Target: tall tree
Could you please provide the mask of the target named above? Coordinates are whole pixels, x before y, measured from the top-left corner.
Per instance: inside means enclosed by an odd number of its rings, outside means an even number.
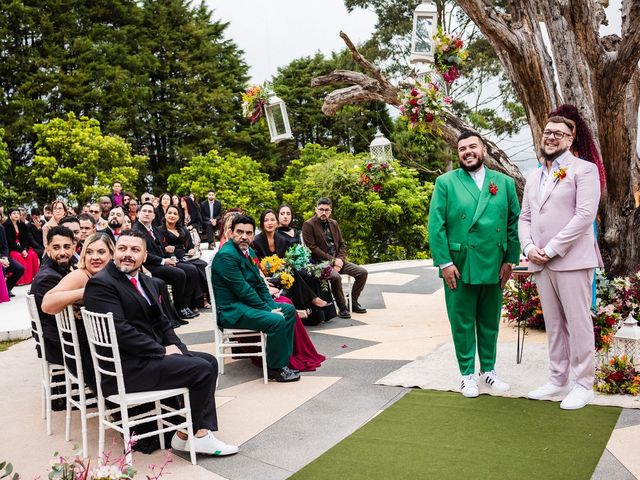
[[[637,235],[629,235],[640,227],[640,214],[635,205],[634,194],[640,190],[640,160],[636,148],[640,99],[640,1],[622,0],[621,35],[599,36],[599,27],[607,19],[602,3],[595,0],[568,0],[564,2],[535,2],[530,0],[509,2],[506,8],[500,8],[491,0],[457,0],[457,4],[473,20],[496,52],[525,111],[535,145],[539,144],[548,113],[561,103],[572,103],[578,107],[598,139],[607,172],[608,189],[602,200],[600,210],[608,259],[607,265],[613,274],[630,270],[640,263],[640,247]],[[376,99],[397,105],[397,90],[372,65],[373,84],[368,85],[366,79],[351,78],[353,86],[351,91],[335,91],[327,97],[323,110],[329,114],[345,104]],[[455,140],[454,133],[465,126],[456,117],[445,115],[446,127],[443,132],[448,140]],[[492,148],[492,159],[508,172],[512,166],[505,155]],[[548,48],[544,40],[543,28],[551,41]],[[511,172],[521,186],[521,178],[517,172]],[[324,85],[330,78],[315,79]]]

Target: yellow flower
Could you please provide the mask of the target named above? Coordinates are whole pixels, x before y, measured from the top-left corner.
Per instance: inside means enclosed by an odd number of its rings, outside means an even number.
[[[282,268],[283,264],[283,260],[276,255],[271,255],[273,256],[264,257],[260,263],[261,268],[266,275],[271,275],[277,272]]]
[[[286,289],[290,289],[294,282],[294,277],[288,273],[283,271],[280,275],[280,282],[282,286]]]

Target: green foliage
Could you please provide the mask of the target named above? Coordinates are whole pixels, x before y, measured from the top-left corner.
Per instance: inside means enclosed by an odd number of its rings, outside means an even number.
[[[7,461],[4,461],[0,462],[0,479],[9,478],[12,480],[19,480],[19,474],[13,472],[13,465],[10,463],[5,462]]]
[[[205,197],[208,190],[213,187],[216,191],[216,196],[220,201],[224,209],[235,207],[241,207],[248,213],[256,218],[263,209],[274,207],[276,198],[271,182],[259,163],[247,156],[239,156],[232,153],[222,156],[216,150],[212,150],[205,156],[195,156],[188,165],[182,168],[179,173],[171,174],[168,179],[169,190],[181,194],[195,193],[200,198]]]
[[[131,147],[120,137],[103,135],[98,121],[84,117],[78,118],[71,112],[66,119],[57,118],[45,124],[36,125],[34,129],[37,138],[36,145],[36,154],[33,159],[33,165],[29,168],[21,167],[33,186],[33,190],[25,200],[35,200],[47,202],[59,197],[76,200],[81,204],[100,195],[109,193],[112,182],[119,181],[125,190],[131,190],[145,166],[147,158],[143,156],[131,154]]]
[[[316,200],[324,195],[332,198],[334,205],[332,216],[338,221],[348,246],[348,254],[351,261],[363,263],[419,258],[427,257],[427,225],[429,205],[433,184],[419,182],[415,170],[396,165],[396,175],[389,178],[380,192],[374,192],[359,183],[360,164],[368,157],[338,151],[335,147],[328,148],[310,144],[303,148],[299,159],[293,160],[278,186],[282,194],[283,201],[290,204],[298,216],[307,219],[314,215]]]
[[[0,128],[0,177],[6,179],[8,175],[10,167],[10,160],[7,151],[7,144],[3,141],[5,130]],[[10,205],[16,200],[17,196],[16,192],[12,188],[8,186],[8,182],[4,181],[0,185],[0,205]]]

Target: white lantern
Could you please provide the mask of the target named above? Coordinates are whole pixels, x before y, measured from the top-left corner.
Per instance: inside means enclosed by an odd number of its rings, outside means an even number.
[[[393,158],[391,142],[377,129],[374,139],[370,144],[370,155],[372,160],[380,162],[390,162]]]
[[[634,363],[639,365],[640,361],[640,327],[635,319],[630,314],[622,325],[614,335],[613,345],[614,355],[625,355],[629,358],[633,357]]]
[[[282,100],[274,94],[269,97],[269,101],[265,108],[265,114],[271,138],[271,141],[277,143],[283,140],[292,139],[293,137],[288,118],[286,106],[283,100]]]
[[[432,1],[423,1],[414,11],[410,61],[412,63],[434,63],[434,48],[433,37],[437,32],[437,8]]]

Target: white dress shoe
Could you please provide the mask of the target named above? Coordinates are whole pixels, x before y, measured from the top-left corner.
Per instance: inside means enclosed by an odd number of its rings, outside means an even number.
[[[586,389],[586,388],[578,384],[576,384],[569,394],[563,400],[560,405],[561,409],[569,410],[573,410],[582,408],[592,401],[595,397],[593,390]]]
[[[210,430],[204,437],[193,437],[195,452],[205,454],[216,456],[222,456],[234,454],[239,451],[238,447],[234,445],[229,445],[216,438]],[[185,443],[185,451],[189,451],[189,439]]]
[[[508,384],[499,378],[495,370],[492,370],[488,372],[482,372],[480,375],[480,381],[489,386],[493,390],[500,393],[507,392],[510,388],[509,384]]]
[[[556,394],[560,393],[566,389],[567,385],[561,386],[556,385],[550,382],[547,382],[542,386],[528,393],[527,398],[535,400],[541,400],[548,399]]]
[[[173,450],[184,451],[189,450],[186,447],[187,440],[186,439],[184,440],[180,438],[176,432],[173,436],[171,440],[171,447]]]
[[[465,397],[470,398],[474,398],[479,396],[479,389],[476,378],[477,378],[475,374],[471,374],[462,377],[461,388],[461,392]]]

